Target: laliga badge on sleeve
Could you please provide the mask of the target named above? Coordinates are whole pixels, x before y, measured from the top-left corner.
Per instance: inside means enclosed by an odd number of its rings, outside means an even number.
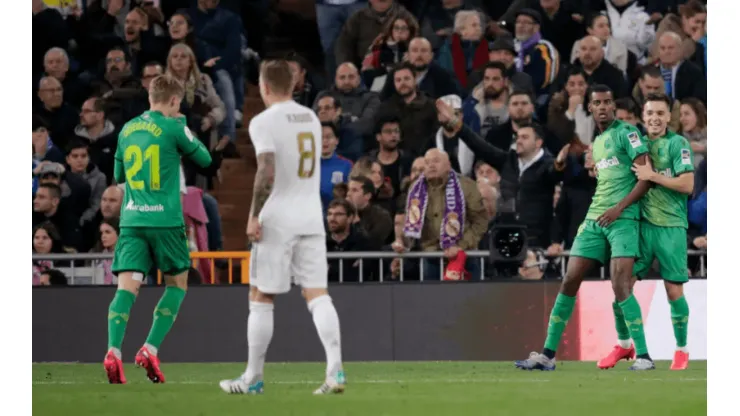
[[[634,132],[632,132],[627,135],[629,142],[633,148],[638,148],[641,144],[641,142],[639,138],[638,133]]]
[[[691,165],[691,159],[690,150],[688,149],[682,149],[682,150],[681,154],[682,164],[687,165]]]

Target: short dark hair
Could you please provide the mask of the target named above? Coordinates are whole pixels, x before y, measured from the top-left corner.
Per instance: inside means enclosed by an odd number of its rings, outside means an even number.
[[[414,66],[410,62],[404,61],[403,61],[399,63],[394,67],[393,68],[393,74],[394,76],[397,71],[403,70],[407,70],[411,71],[412,75],[416,75],[416,70]]]
[[[614,94],[610,87],[607,86],[603,84],[594,84],[589,87],[586,95],[590,98],[592,94],[597,93],[610,93],[614,98]]]
[[[529,91],[522,89],[514,89],[509,96],[509,100],[516,96],[526,96],[529,98],[530,102],[534,103],[534,100],[531,93]]]
[[[164,73],[164,67],[161,63],[157,61],[152,60],[150,61],[149,61],[142,66],[141,69],[142,75],[145,68],[155,66],[159,66],[163,71]]]
[[[66,153],[67,155],[71,154],[72,151],[78,149],[83,149],[83,148],[87,150],[90,148],[89,147],[88,143],[87,143],[82,140],[76,139],[72,139],[66,148]]]
[[[111,52],[115,51],[119,51],[123,53],[125,62],[130,64],[130,57],[128,53],[123,47],[119,46],[112,46],[106,53],[106,57]]]
[[[374,194],[375,190],[374,184],[369,178],[365,176],[361,176],[357,175],[350,178],[350,182],[354,181],[360,183],[362,187],[363,194]]]
[[[339,98],[336,94],[332,92],[328,92],[328,93],[321,95],[317,100],[317,105],[320,100],[329,97],[327,98],[332,98],[334,105],[335,108],[341,108],[341,103]]]
[[[588,76],[583,69],[579,66],[574,66],[569,69],[566,74],[565,80],[567,81],[570,77],[577,76],[581,76],[585,79],[584,80],[588,81]]]
[[[646,66],[642,67],[640,74],[640,79],[644,79],[649,76],[649,77],[654,78],[662,78],[662,74],[660,70],[657,66],[651,65]]]
[[[93,100],[93,110],[96,112],[101,112],[105,113],[106,109],[106,100],[101,97],[97,95],[93,95],[88,98],[89,100]]]
[[[62,192],[60,186],[53,183],[41,183],[38,185],[38,189],[40,189],[44,188],[48,189],[52,198],[62,199],[61,198]]]
[[[375,124],[374,135],[381,134],[383,127],[387,124],[398,124],[400,127],[400,118],[397,114],[388,112],[381,112],[377,117]]]
[[[332,128],[331,129],[334,135],[338,140],[339,138],[339,132],[337,127],[334,123],[330,122],[321,122],[322,131],[324,127]]]
[[[491,61],[493,62],[488,62],[484,67],[484,72],[489,69],[495,69],[499,70],[504,78],[508,78],[506,65],[501,62],[497,61]]]
[[[42,272],[41,275],[49,275],[49,284],[52,286],[64,286],[68,285],[68,281],[66,275],[62,271],[55,269],[49,269]]]
[[[284,55],[283,59],[288,62],[293,62],[297,63],[300,67],[302,69],[307,71],[308,63],[301,55],[294,51],[289,51]]]
[[[532,128],[535,134],[536,139],[543,140],[544,140],[545,135],[544,130],[541,125],[537,123],[532,121],[533,122],[525,122],[521,124],[519,124],[519,129],[526,128]]]
[[[670,97],[663,93],[649,93],[645,100],[645,103],[653,101],[654,102],[658,101],[660,102],[664,102],[667,106],[670,112],[672,104],[672,101]]]
[[[333,208],[340,207],[344,208],[346,214],[349,216],[355,215],[355,208],[350,202],[345,199],[333,199],[329,204],[327,210]]]
[[[626,111],[638,117],[640,112],[637,104],[632,98],[628,97],[624,97],[619,99],[615,100],[615,106],[617,110],[621,110]]]
[[[602,11],[603,12],[597,12],[589,13],[586,18],[586,27],[589,28],[593,28],[593,26],[596,20],[601,17],[605,17],[607,20],[609,25],[611,26],[611,22],[609,17],[608,14]]]

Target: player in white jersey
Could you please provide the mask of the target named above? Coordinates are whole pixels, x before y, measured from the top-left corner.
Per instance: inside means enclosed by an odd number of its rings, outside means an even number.
[[[226,393],[257,394],[263,391],[263,373],[265,357],[273,332],[273,297],[291,290],[291,276],[301,288],[327,356],[326,380],[313,394],[342,393],[345,386],[345,378],[342,366],[339,319],[327,289],[327,267],[325,233],[320,195],[320,142],[322,135],[320,122],[311,109],[298,104],[292,100],[293,80],[290,67],[285,60],[263,62],[260,71],[260,93],[268,108],[250,121],[249,132],[257,154],[258,169],[256,174],[247,234],[252,243],[250,266],[250,311],[248,319],[248,364],[245,373],[235,380],[222,380],[219,385]]]

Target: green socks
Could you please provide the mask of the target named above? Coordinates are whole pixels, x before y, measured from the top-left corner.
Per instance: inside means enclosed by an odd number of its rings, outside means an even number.
[[[124,290],[117,290],[115,295],[109,306],[108,323],[108,348],[114,348],[120,351],[131,309],[136,297],[134,293]]]
[[[677,347],[680,348],[687,346],[687,330],[689,315],[689,306],[684,296],[681,296],[680,298],[674,301],[669,301],[671,309],[671,318]]]
[[[186,294],[186,290],[172,286],[168,286],[156,307],[154,313],[152,326],[149,334],[145,343],[158,349],[175,321],[177,314]]]
[[[555,304],[551,312],[550,318],[547,331],[547,336],[544,348],[551,351],[555,352],[557,349],[566,326],[572,314],[575,304],[576,298],[559,293],[556,299]]]
[[[643,355],[648,353],[644,332],[644,328],[641,313],[641,309],[634,295],[630,295],[627,299],[618,304],[622,309],[624,320],[630,336],[633,340],[635,347],[637,356]]]
[[[626,325],[623,311],[619,304],[615,300],[612,304],[615,321],[615,325],[618,338],[618,340],[622,341],[626,341],[630,339],[630,332]]]

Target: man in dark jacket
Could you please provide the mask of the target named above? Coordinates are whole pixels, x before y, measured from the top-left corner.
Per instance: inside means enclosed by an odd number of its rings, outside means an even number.
[[[614,98],[620,98],[629,96],[629,92],[626,80],[622,71],[609,62],[604,57],[604,51],[601,40],[595,36],[590,35],[583,38],[580,42],[579,57],[574,63],[575,66],[581,67],[588,77],[586,81],[589,85],[600,84],[607,85],[614,93]],[[564,85],[567,80],[561,77],[559,85]],[[567,77],[567,73],[562,74]]]
[[[437,105],[441,122],[449,124],[453,131],[459,131],[458,137],[481,159],[499,171],[501,176],[501,197],[504,201],[504,205],[513,206],[521,223],[526,226],[530,246],[547,247],[550,243],[551,226],[553,215],[553,197],[556,184],[562,180],[567,158],[569,146],[564,146],[555,160],[543,147],[542,129],[537,124],[523,124],[519,126],[515,150],[504,151],[490,144],[463,124],[461,118],[455,115],[451,107],[438,100]]]
[[[374,186],[372,182],[369,178],[362,176],[358,176],[350,178],[348,186],[347,200],[353,204],[357,211],[356,223],[365,233],[368,237],[372,246],[377,250],[392,236],[393,228],[393,222],[390,214],[383,208],[370,202],[375,192]]]
[[[513,91],[515,90],[528,92],[530,95],[534,95],[534,89],[531,76],[527,73],[518,71],[515,65],[516,51],[513,40],[507,37],[501,36],[489,45],[489,62],[500,62],[504,64],[506,68],[506,77],[508,81],[508,90]],[[469,77],[468,86],[469,93],[482,81],[485,68],[481,68],[472,72]]]
[[[39,83],[38,97],[41,103],[38,107],[34,109],[34,114],[45,120],[55,144],[62,149],[66,146],[69,137],[73,132],[77,115],[77,111],[69,104],[63,101],[64,93],[62,85],[56,78],[48,76],[41,79]]]
[[[61,190],[58,185],[51,183],[41,183],[34,198],[33,203],[32,226],[35,227],[46,221],[49,221],[56,226],[61,236],[63,245],[67,247],[80,248],[80,239],[74,215],[66,211],[61,204]]]
[[[377,247],[373,248],[365,234],[359,229],[351,225],[356,214],[355,210],[347,200],[334,200],[328,205],[327,216],[328,231],[326,243],[328,253],[335,252],[355,252],[377,250]],[[328,280],[332,282],[360,282],[359,259],[342,259],[344,260],[333,259],[328,261]],[[363,281],[374,280],[376,268],[371,265],[369,260],[363,264]]]
[[[85,142],[88,146],[90,160],[105,176],[107,184],[111,183],[113,179],[114,157],[117,146],[118,132],[114,124],[109,120],[107,120],[104,105],[104,100],[94,97],[84,101],[80,116],[80,124],[74,129],[75,139]]]
[[[354,64],[345,62],[340,65],[336,71],[334,85],[330,88],[319,93],[315,102],[313,103],[314,111],[317,111],[318,101],[323,97],[329,94],[333,95],[339,99],[343,114],[351,117],[352,123],[350,126],[359,134],[364,136],[372,134],[375,115],[380,105],[380,100],[377,94],[368,90],[362,85],[359,73]]]
[[[510,149],[514,149],[517,137],[517,132],[521,125],[531,124],[534,119],[534,103],[532,97],[525,91],[515,90],[509,96],[508,104],[509,120],[500,125],[494,126],[490,129],[485,137],[485,141],[491,144],[501,150],[506,151]],[[552,154],[557,154],[562,147],[562,143],[552,134],[546,130],[543,133],[544,147]]]

